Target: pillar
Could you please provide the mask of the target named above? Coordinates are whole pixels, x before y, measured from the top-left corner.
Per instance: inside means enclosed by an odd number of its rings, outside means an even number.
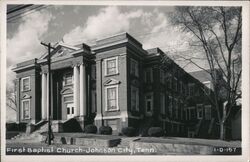
[[[80,66],[80,116],[85,116],[86,114],[86,70],[84,65],[82,63]]]
[[[80,99],[79,92],[79,68],[78,66],[74,66],[73,74],[74,80],[74,97],[73,95],[74,101],[74,107],[76,111],[76,115],[79,116],[80,114],[80,110],[79,103],[80,105],[79,100]]]
[[[42,119],[47,119],[47,75],[46,73],[42,73],[42,112],[41,110],[42,115]]]

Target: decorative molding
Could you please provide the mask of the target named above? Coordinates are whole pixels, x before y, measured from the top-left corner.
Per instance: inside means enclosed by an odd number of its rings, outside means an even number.
[[[115,79],[111,78],[112,79],[109,79],[104,82],[104,86],[116,85],[121,83],[121,82]]]
[[[73,91],[71,87],[67,88],[66,88],[61,91],[61,94],[64,95],[69,94],[73,94]]]
[[[26,94],[24,94],[22,98],[25,99],[30,99],[32,97],[30,95]]]

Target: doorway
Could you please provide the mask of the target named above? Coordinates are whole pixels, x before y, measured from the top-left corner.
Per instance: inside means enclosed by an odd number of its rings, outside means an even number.
[[[66,104],[67,114],[67,119],[73,118],[74,117],[76,112],[75,111],[74,104],[72,103],[68,103]]]

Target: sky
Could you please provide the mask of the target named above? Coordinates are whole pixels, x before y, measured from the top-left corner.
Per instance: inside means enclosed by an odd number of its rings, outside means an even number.
[[[12,86],[12,82],[15,78],[15,74],[11,69],[18,63],[27,60],[40,57],[47,50],[40,43],[41,41],[54,43],[64,41],[64,43],[72,45],[82,43],[93,44],[95,40],[123,32],[127,32],[130,34],[143,44],[143,48],[146,49],[157,47],[171,54],[187,50],[187,41],[189,36],[181,32],[178,28],[171,25],[169,17],[170,13],[175,11],[175,8],[171,6],[94,6],[78,5],[66,6],[50,5],[34,12],[28,13],[14,20],[7,23],[7,87]],[[192,71],[196,69],[190,65],[185,68],[186,71]]]

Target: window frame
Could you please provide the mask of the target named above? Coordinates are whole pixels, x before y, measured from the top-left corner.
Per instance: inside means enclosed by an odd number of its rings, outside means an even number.
[[[205,117],[204,115],[205,120],[211,120],[212,118],[212,106],[210,105],[205,105],[204,107],[204,111]],[[206,112],[207,108],[209,108],[210,114],[209,118],[207,118],[207,113]]]
[[[144,79],[145,83],[152,83],[153,81],[153,69],[151,68],[146,68],[144,75]],[[147,80],[148,77],[147,76],[148,71],[150,74],[150,81]]]
[[[203,104],[198,104],[196,105],[197,111],[197,119],[203,119]],[[201,111],[201,115],[200,117],[200,113]]]
[[[21,109],[22,109],[21,114],[23,120],[31,119],[31,103],[30,99],[24,99],[26,100],[22,100]],[[24,102],[27,102],[28,100],[29,105],[28,103],[29,107],[29,116],[27,119],[24,115]]]
[[[63,77],[63,86],[68,86],[73,85],[74,82],[73,78],[73,74],[70,72],[66,73],[65,73]],[[70,75],[71,77],[71,83],[67,83],[66,85],[66,81],[67,75]]]
[[[119,95],[118,85],[111,85],[113,86],[109,86],[105,87],[105,111],[110,112],[114,111],[118,111],[119,109],[119,103],[118,98],[119,100],[118,93]],[[116,109],[108,109],[108,89],[112,89],[110,88],[115,88],[116,90]]]
[[[195,83],[189,83],[188,86],[188,94],[189,96],[193,96],[195,93]],[[191,95],[191,91],[192,89],[192,93]]]
[[[131,110],[134,111],[139,111],[140,96],[139,94],[140,92],[138,87],[132,86],[131,85],[130,92],[130,98]],[[133,99],[133,96],[132,95],[134,89],[136,92],[135,97],[136,95],[135,100],[135,109],[133,109],[133,104],[132,106],[133,101],[132,103]]]
[[[168,106],[169,111],[169,115],[172,119],[173,115],[173,97],[172,96],[168,96],[168,100],[169,98],[168,103],[169,103]],[[171,110],[171,111],[170,112],[170,110]]]
[[[164,93],[160,93],[160,104],[161,112],[162,114],[166,114],[166,109],[165,111],[166,108],[165,95]]]
[[[111,57],[104,60],[104,65],[105,71],[104,69],[105,73],[105,76],[117,75],[119,73],[118,68],[118,56],[114,56],[116,57]],[[115,60],[115,72],[111,74],[108,74],[108,61],[110,61],[111,60]]]
[[[206,82],[202,82],[204,86],[204,90],[205,94],[209,94],[208,95],[210,94],[211,86],[211,81],[204,81]],[[209,84],[209,87],[205,85],[208,84]]]
[[[31,90],[30,81],[30,76],[25,77],[21,78],[21,90],[22,92],[26,91],[30,91]],[[24,80],[25,80],[28,79],[28,89],[24,89]]]
[[[160,69],[160,83],[165,84],[165,73],[163,69]]]
[[[178,80],[175,76],[174,78],[174,91],[177,92],[178,90]]]
[[[146,114],[152,114],[153,110],[153,107],[154,103],[153,105],[154,99],[154,97],[153,92],[149,92],[151,93],[146,93],[145,98],[145,105],[146,109],[144,110],[146,110]],[[151,107],[151,109],[149,112],[147,109],[147,102],[148,100],[152,102],[150,103]],[[147,95],[148,97],[150,94],[151,98],[152,99],[147,99]]]
[[[135,76],[138,77],[139,77],[139,65],[138,61],[132,58],[130,58],[130,74]],[[133,73],[132,68],[133,64],[135,66],[135,70]]]

